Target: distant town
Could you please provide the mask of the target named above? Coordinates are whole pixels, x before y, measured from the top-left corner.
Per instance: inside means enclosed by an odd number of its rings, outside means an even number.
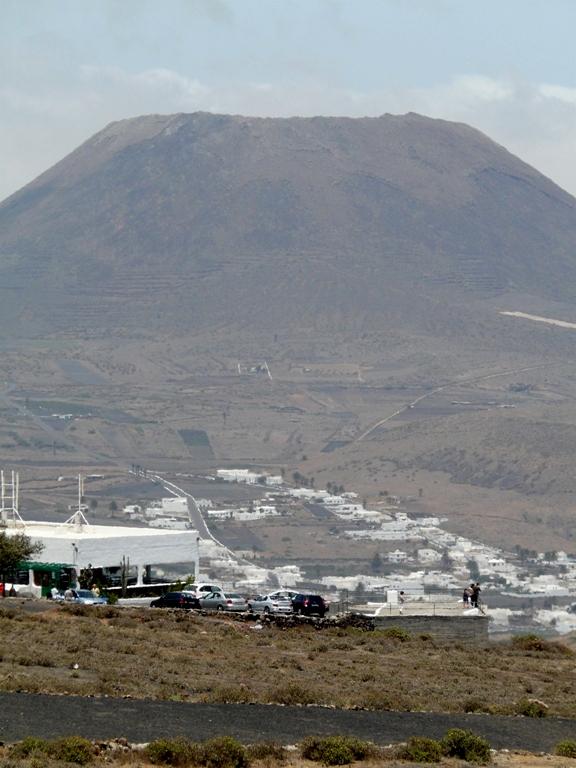
[[[351,527],[333,531],[331,535],[363,540],[375,546],[377,551],[370,572],[315,578],[295,565],[264,568],[254,562],[254,552],[230,550],[214,538],[201,540],[202,568],[239,589],[258,590],[270,586],[294,587],[312,582],[329,594],[332,601],[360,604],[372,610],[387,602],[387,594],[405,593],[411,603],[433,603],[436,611],[462,607],[461,592],[472,581],[480,581],[486,610],[491,619],[491,632],[502,632],[533,626],[559,633],[576,630],[576,558],[563,552],[538,552],[517,547],[510,552],[453,533],[442,527],[448,519],[411,513],[409,500],[387,495],[378,509],[368,509],[353,490],[340,492],[338,488],[316,489],[286,482],[281,475],[262,473],[243,468],[219,469],[209,479],[215,483],[234,483],[263,487],[263,500],[217,507],[209,498],[193,499],[188,495],[175,495],[142,505],[127,505],[122,512],[129,518],[157,528],[186,529],[192,526],[189,510],[190,500],[208,524],[217,522],[221,526],[233,521],[249,522],[290,514],[290,502],[319,505],[331,516],[351,523]],[[175,486],[170,482],[168,489],[175,494]]]

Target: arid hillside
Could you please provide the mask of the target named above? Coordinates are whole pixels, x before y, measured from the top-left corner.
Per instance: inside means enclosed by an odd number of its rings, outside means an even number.
[[[576,272],[576,200],[473,128],[414,115],[367,118],[262,119],[197,113],[188,115],[149,116],[113,123],[0,206],[0,275],[4,290],[3,321],[18,329],[105,334],[123,329],[146,334],[160,329],[183,334],[225,326],[232,332],[348,335],[375,332],[457,338],[481,323],[488,343],[498,345],[500,321],[485,310],[489,299],[517,309],[519,294],[530,295],[533,306],[546,301],[573,301]]]
[[[33,503],[54,508],[53,481],[67,466],[104,467],[115,473],[134,463],[165,471],[205,472],[209,468],[236,464],[294,471],[355,490],[370,502],[384,492],[415,500],[419,509],[449,517],[459,529],[492,542],[573,551],[576,532],[573,516],[576,493],[571,467],[576,446],[576,392],[572,362],[576,350],[574,329],[501,313],[515,312],[576,321],[576,201],[546,178],[473,128],[413,114],[375,118],[266,119],[198,113],[135,118],[111,124],[0,206],[0,348],[3,365],[0,393],[0,467],[23,463],[29,476],[39,477]]]

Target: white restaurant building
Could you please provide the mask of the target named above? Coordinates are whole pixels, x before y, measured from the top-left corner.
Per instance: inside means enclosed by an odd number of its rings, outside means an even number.
[[[135,577],[135,586],[143,586],[152,574],[161,578],[164,573],[168,575],[176,569],[181,573],[187,569],[187,573],[197,578],[199,573],[199,536],[196,530],[172,530],[141,527],[108,526],[74,522],[61,523],[26,521],[19,520],[6,522],[6,531],[8,535],[23,533],[34,542],[41,542],[43,550],[32,558],[32,562],[65,564],[73,568],[78,576],[83,569],[117,569],[128,562]],[[34,574],[30,571],[29,589],[24,589],[24,585],[16,586],[19,592],[28,591],[34,595],[41,595],[43,585],[34,583]]]

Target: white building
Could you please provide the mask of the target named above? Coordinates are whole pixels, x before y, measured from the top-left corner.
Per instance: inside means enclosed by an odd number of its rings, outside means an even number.
[[[277,578],[282,587],[295,587],[302,579],[302,573],[299,567],[295,565],[287,565],[285,566],[281,566],[274,568],[272,572]]]
[[[440,558],[439,552],[433,549],[429,548],[421,548],[423,549],[418,549],[417,554],[418,560],[423,563],[430,563],[438,561]]]
[[[151,567],[165,572],[175,565],[189,565],[191,572],[198,576],[199,546],[198,532],[194,530],[170,530],[69,523],[27,522],[8,523],[6,530],[7,535],[23,533],[33,541],[42,543],[44,549],[32,559],[38,562],[63,563],[73,567],[77,573],[86,568],[115,568],[121,566],[123,559],[136,569],[137,585],[144,585],[144,578]]]
[[[188,518],[189,514],[188,501],[186,497],[174,497],[163,498],[158,502],[153,502],[147,506],[146,511],[147,513],[152,510],[160,511],[161,514]]]
[[[273,516],[277,516],[280,514],[274,505],[261,505],[255,504],[251,507],[241,507],[218,509],[207,510],[205,514],[207,515],[208,519],[219,520],[228,520],[251,521]]]
[[[222,509],[212,509],[206,511],[206,515],[209,519],[216,520],[220,520],[233,519],[234,513],[236,510],[233,508],[224,508]]]
[[[249,484],[255,484],[260,476],[260,475],[247,469],[218,469],[216,474],[218,478],[228,482],[233,482]]]
[[[295,498],[301,498],[305,499],[314,500],[320,503],[324,503],[323,496],[326,492],[309,488],[294,488],[289,490],[289,495]]]

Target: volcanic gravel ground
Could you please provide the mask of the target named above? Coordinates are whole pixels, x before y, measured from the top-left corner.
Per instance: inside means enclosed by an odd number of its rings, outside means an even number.
[[[125,699],[54,696],[18,693],[0,693],[0,710],[3,714],[0,730],[0,739],[5,742],[16,741],[30,735],[48,738],[69,735],[79,735],[92,739],[126,738],[130,741],[140,743],[163,737],[185,736],[193,740],[201,740],[229,734],[246,743],[272,740],[284,744],[300,742],[305,735],[351,735],[380,744],[403,742],[413,735],[439,738],[451,727],[466,728],[487,738],[493,748],[523,749],[535,752],[552,750],[555,744],[562,739],[576,738],[576,721],[559,718],[534,719],[502,716],[340,710],[320,707],[298,707],[236,704],[218,705]]]

